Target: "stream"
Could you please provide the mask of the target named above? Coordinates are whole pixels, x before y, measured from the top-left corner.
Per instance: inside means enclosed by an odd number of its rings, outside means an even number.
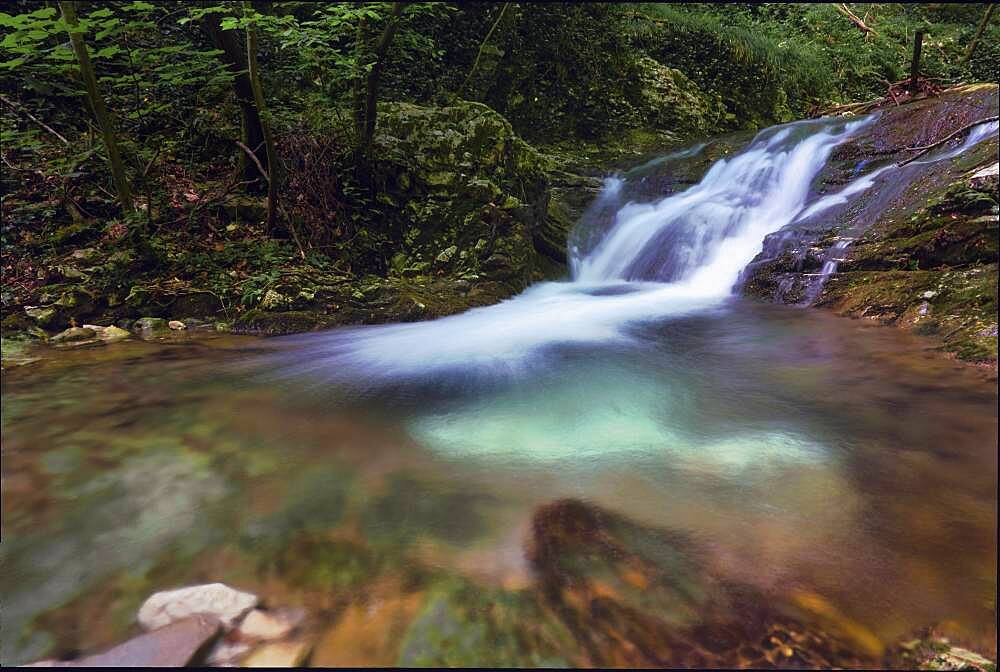
[[[134,631],[134,612],[149,592],[190,583],[220,581],[311,610],[319,632],[335,629],[346,605],[426,590],[456,576],[484,595],[532,593],[540,581],[528,540],[541,507],[569,498],[623,517],[645,528],[675,531],[700,550],[699,571],[782,604],[799,605],[794,618],[827,626],[832,619],[870,649],[889,646],[919,628],[944,621],[956,639],[996,653],[997,387],[963,365],[943,357],[920,337],[799,308],[752,303],[732,292],[765,236],[838,202],[811,190],[833,148],[871,123],[869,119],[800,121],[764,130],[742,152],[719,161],[690,189],[648,202],[625,201],[622,177],[610,178],[593,208],[613,216],[584,217],[570,241],[572,280],[537,284],[508,302],[429,322],[359,327],[273,339],[179,332],[165,339],[68,350],[3,375],[3,605],[0,657],[5,665],[107,645]],[[411,626],[395,659],[371,664],[420,664],[428,636]],[[877,183],[873,167],[839,192],[843,201]],[[683,627],[712,626],[714,617],[695,609]],[[523,664],[578,663],[569,649],[562,658],[522,659]]]

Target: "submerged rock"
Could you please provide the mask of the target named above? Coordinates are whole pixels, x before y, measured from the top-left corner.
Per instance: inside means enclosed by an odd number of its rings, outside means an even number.
[[[96,333],[93,329],[85,327],[71,327],[54,336],[50,339],[52,343],[60,343],[87,340],[95,337]]]
[[[39,360],[40,358],[31,356],[25,353],[30,352],[31,341],[21,338],[7,338],[0,339],[0,364],[3,368],[26,365]]]
[[[135,321],[132,325],[132,330],[147,334],[169,330],[167,320],[162,318],[148,317],[144,317]]]
[[[258,599],[255,595],[234,589],[221,583],[212,583],[156,593],[148,598],[139,610],[138,619],[141,626],[149,631],[195,614],[206,614],[218,618],[226,628],[230,628],[243,616],[257,605]]]
[[[566,499],[541,506],[534,514],[528,556],[536,570],[547,607],[557,613],[576,639],[588,665],[615,667],[799,667],[870,666],[877,657],[846,644],[842,631],[818,631],[785,616],[772,596],[763,596],[749,586],[733,584],[710,575],[700,549],[681,533],[647,527],[580,501]]]

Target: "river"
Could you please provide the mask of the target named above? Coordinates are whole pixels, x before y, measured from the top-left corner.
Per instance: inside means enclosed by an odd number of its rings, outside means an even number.
[[[572,500],[624,518],[645,529],[675,532],[698,569],[682,592],[694,605],[679,627],[692,639],[706,638],[719,616],[690,595],[736,584],[808,625],[839,629],[871,656],[923,626],[944,622],[957,639],[996,654],[997,387],[917,337],[800,308],[757,304],[733,296],[733,287],[765,235],[825,207],[810,187],[832,149],[870,121],[805,121],[763,131],[744,152],[716,163],[699,184],[684,192],[644,203],[624,201],[621,179],[611,179],[595,206],[616,214],[585,221],[571,239],[574,279],[537,285],[505,303],[430,322],[353,328],[277,339],[190,334],[59,352],[3,376],[3,663],[106,646],[134,630],[134,610],[151,591],[187,583],[219,581],[310,608],[317,632],[335,631],[349,605],[433,592],[455,576],[492,605],[499,595],[541,595],[538,513],[554,502]],[[416,615],[392,660],[352,658],[353,664],[426,663],[428,619],[442,627],[431,602]],[[543,657],[514,659],[516,664],[615,662],[547,643]],[[477,616],[464,615],[454,628],[473,627]],[[486,653],[469,664],[503,664]],[[656,550],[642,555],[655,566]]]

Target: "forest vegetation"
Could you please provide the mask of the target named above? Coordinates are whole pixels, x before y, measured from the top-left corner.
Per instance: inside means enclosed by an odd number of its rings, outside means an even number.
[[[593,178],[645,154],[720,133],[751,130],[882,97],[908,74],[915,31],[924,32],[920,73],[930,87],[991,80],[1000,52],[1000,28],[988,4],[762,4],[474,3],[134,2],[11,2],[0,15],[0,87],[2,98],[4,330],[61,329],[74,323],[156,317],[204,318],[251,331],[295,331],[323,324],[430,317],[505,298],[535,279],[563,274],[566,233],[595,190]]]

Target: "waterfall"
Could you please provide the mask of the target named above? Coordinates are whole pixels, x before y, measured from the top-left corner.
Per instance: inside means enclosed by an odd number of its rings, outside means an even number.
[[[623,202],[632,172],[607,179],[601,192],[569,237],[568,248],[572,277],[569,281],[539,283],[505,302],[430,321],[349,328],[285,339],[291,346],[277,368],[287,374],[372,384],[380,380],[420,379],[428,373],[458,371],[466,382],[473,376],[493,377],[500,373],[524,373],[545,362],[544,351],[558,344],[630,344],[636,339],[636,324],[718,307],[731,295],[742,271],[762,249],[764,238],[791,224],[806,220],[869,189],[892,164],[861,174],[857,166],[850,182],[837,193],[818,196],[810,188],[835,148],[874,121],[874,115],[857,120],[827,119],[799,121],[762,130],[741,153],[717,161],[695,186],[650,203]],[[996,130],[996,123],[974,130],[959,148],[937,150],[924,161],[936,161],[955,155]],[[851,239],[843,237],[825,257],[820,282],[834,272]],[[700,150],[703,145],[674,155],[684,156]]]
[[[825,164],[834,147],[871,122],[872,117],[850,122],[824,119],[797,122],[763,130],[741,154],[716,162],[696,186],[651,204],[628,204],[618,212],[612,230],[585,259],[575,260],[576,280],[590,282],[617,280],[633,281],[684,282],[703,294],[709,291],[728,295],[740,272],[759,251],[764,236],[790,223],[805,207],[811,183]]]

